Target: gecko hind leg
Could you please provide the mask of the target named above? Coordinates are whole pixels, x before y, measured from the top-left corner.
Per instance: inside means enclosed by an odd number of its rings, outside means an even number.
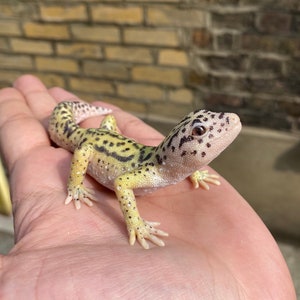
[[[115,132],[119,132],[119,129],[118,129],[116,120],[114,116],[112,115],[107,115],[102,121],[99,128],[102,129]]]

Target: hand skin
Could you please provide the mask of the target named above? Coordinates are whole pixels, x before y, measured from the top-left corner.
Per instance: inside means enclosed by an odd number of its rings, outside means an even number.
[[[36,77],[25,75],[16,80],[13,88],[6,88],[0,91],[0,137],[1,151],[9,171],[15,227],[16,244],[7,256],[0,256],[0,299],[21,299],[25,294],[27,299],[114,299],[118,297],[125,299],[274,299],[296,300],[294,288],[285,262],[274,240],[260,219],[242,197],[223,178],[221,186],[212,186],[209,192],[201,189],[194,190],[188,180],[181,183],[138,198],[138,206],[143,217],[147,220],[161,222],[159,228],[168,232],[170,236],[164,239],[166,247],[151,246],[149,250],[142,249],[140,245],[129,246],[124,222],[114,194],[88,178],[86,184],[97,188],[99,201],[91,208],[84,205],[78,212],[72,204],[65,206],[66,186],[71,156],[67,151],[53,146],[49,140],[46,129],[49,115],[58,101],[75,99],[75,96],[59,88],[47,89]],[[122,133],[140,142],[153,145],[158,144],[163,136],[133,116],[105,103],[96,103],[108,107],[112,107]],[[82,126],[98,127],[101,118],[92,118],[84,122]]]

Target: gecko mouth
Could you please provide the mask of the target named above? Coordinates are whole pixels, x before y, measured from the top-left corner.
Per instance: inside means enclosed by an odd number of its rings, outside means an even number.
[[[233,113],[228,113],[228,115],[226,119],[226,123],[229,124],[229,125],[224,133],[219,135],[215,140],[214,142],[218,142],[220,140],[224,140],[224,146],[227,147],[237,136],[241,130],[242,126],[239,116]]]

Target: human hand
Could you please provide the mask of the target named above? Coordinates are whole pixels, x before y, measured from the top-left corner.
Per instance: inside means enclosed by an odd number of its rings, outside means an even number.
[[[115,195],[88,178],[86,183],[96,189],[99,201],[92,207],[83,206],[78,212],[73,206],[64,206],[71,154],[63,149],[52,147],[46,130],[49,115],[58,101],[75,99],[75,96],[59,88],[48,89],[35,77],[27,75],[16,80],[14,87],[0,90],[0,145],[9,173],[14,215],[16,244],[8,256],[0,256],[0,298],[7,299],[33,298],[50,299],[111,299],[119,297],[125,299],[296,299],[295,293],[287,267],[274,240],[260,219],[241,196],[222,178],[220,187],[212,186],[210,191],[192,188],[191,183],[187,180],[175,186],[165,188],[137,199],[139,209],[145,219],[161,222],[161,228],[171,235],[165,239],[166,247],[154,247],[147,251],[136,245],[132,247],[128,245],[126,228]],[[160,134],[133,116],[105,103],[100,105],[112,107],[120,129],[123,134],[148,145],[157,145],[162,138]],[[100,118],[92,118],[84,122],[82,126],[98,127]]]

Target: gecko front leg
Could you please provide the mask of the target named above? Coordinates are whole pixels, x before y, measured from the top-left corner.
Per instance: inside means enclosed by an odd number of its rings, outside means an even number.
[[[209,186],[208,183],[219,185],[221,184],[219,180],[218,181],[219,176],[215,174],[210,174],[209,175],[208,170],[203,170],[199,171],[195,171],[191,176],[190,174],[189,178],[193,184],[194,188],[199,188],[200,185],[204,190],[209,190]]]
[[[73,199],[76,209],[80,209],[81,205],[81,201],[89,206],[92,206],[92,200],[96,200],[92,191],[88,188],[84,187],[83,182],[90,160],[94,150],[92,146],[87,144],[80,147],[75,150],[72,158],[71,167],[67,188],[68,192],[67,198],[65,200],[65,205],[69,204]]]
[[[167,233],[154,227],[157,226],[161,223],[156,222],[152,222],[146,221],[142,219],[137,208],[135,196],[133,192],[133,188],[142,187],[146,183],[141,180],[143,171],[139,170],[141,176],[137,176],[136,171],[131,172],[120,176],[116,179],[114,183],[115,191],[117,197],[120,204],[121,209],[125,219],[126,224],[129,237],[129,241],[130,245],[134,245],[136,238],[144,249],[149,249],[149,243],[145,240],[149,240],[155,244],[159,246],[165,246],[164,242],[156,236],[168,236],[168,233]]]

